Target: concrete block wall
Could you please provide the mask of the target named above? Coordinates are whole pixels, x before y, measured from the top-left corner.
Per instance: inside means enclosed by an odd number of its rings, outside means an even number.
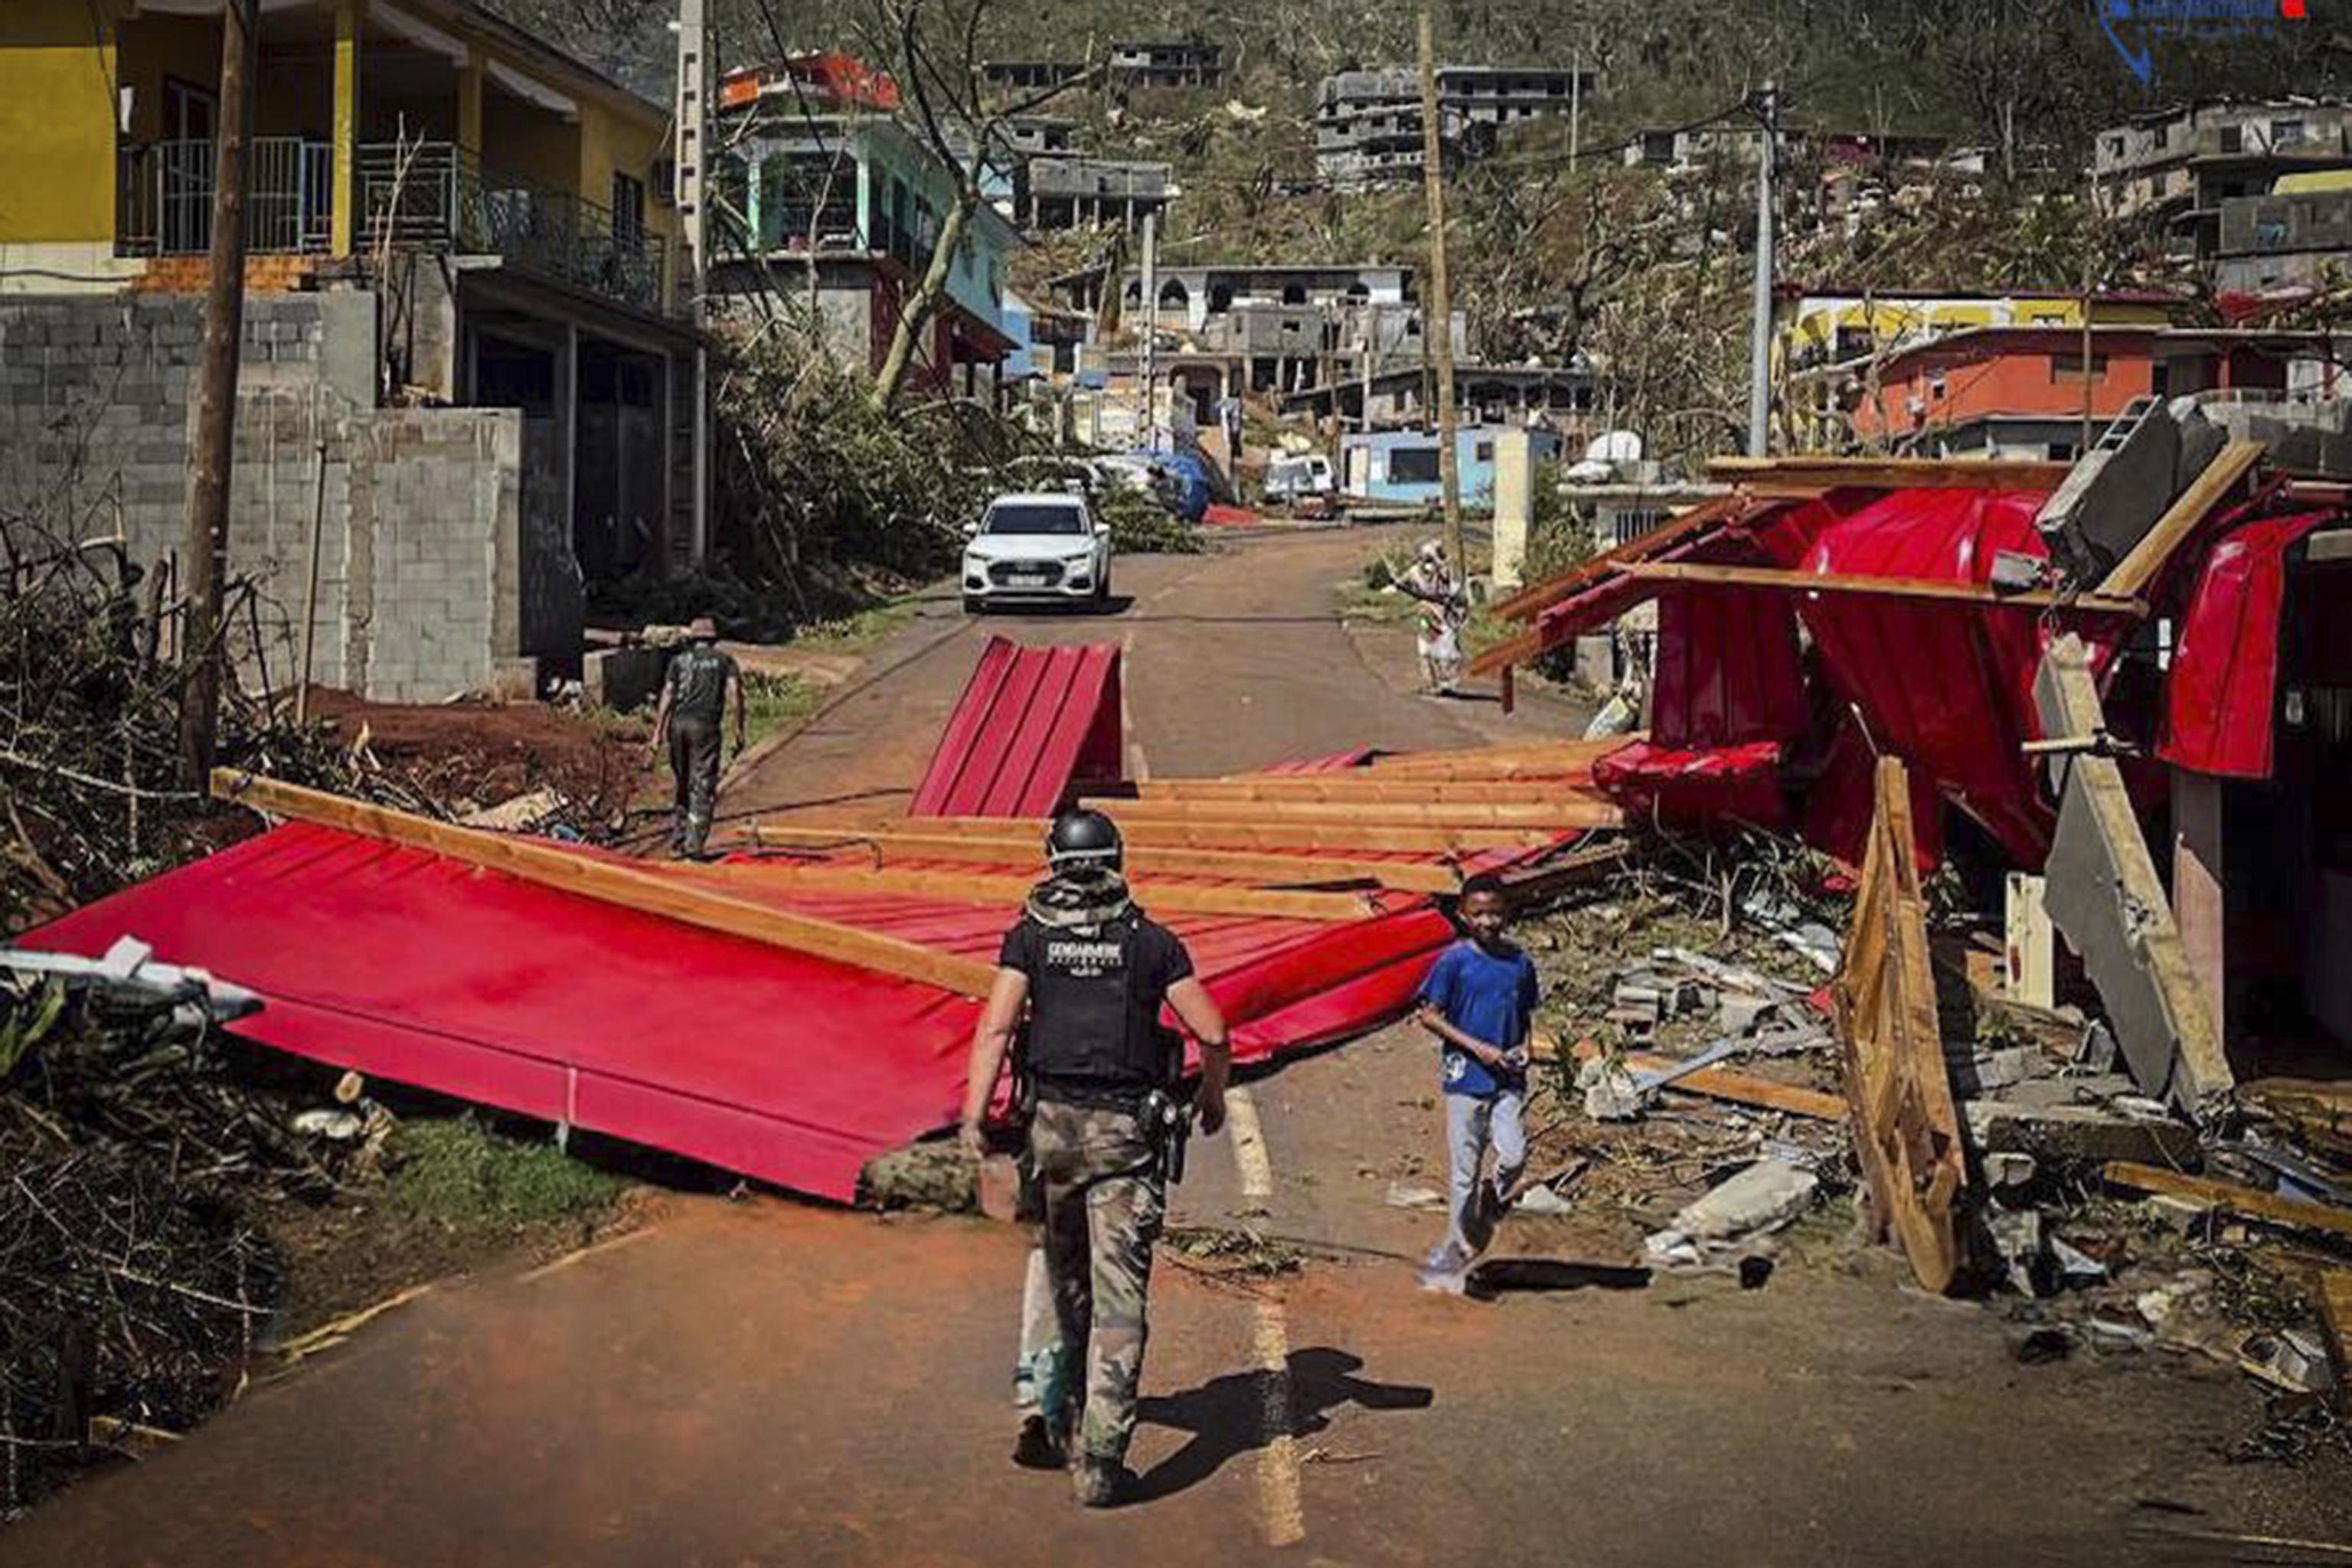
[[[567,531],[549,520],[561,511],[560,472],[514,410],[374,407],[376,309],[373,295],[352,291],[247,299],[228,548],[230,572],[261,579],[262,601],[229,639],[246,684],[280,689],[296,674],[313,524],[323,497],[314,678],[383,700],[429,700],[491,687],[504,664],[530,654],[576,661],[583,607]],[[179,552],[184,528],[188,384],[201,333],[197,300],[139,297],[0,300],[0,510],[68,521],[79,538],[122,531],[131,560],[148,569]]]

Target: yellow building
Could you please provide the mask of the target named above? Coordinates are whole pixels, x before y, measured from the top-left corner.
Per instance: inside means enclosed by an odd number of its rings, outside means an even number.
[[[698,339],[681,288],[669,111],[467,0],[255,0],[260,16],[247,196],[247,310],[231,557],[286,584],[308,546],[289,541],[282,489],[325,497],[327,536],[351,540],[346,639],[371,690],[409,695],[476,681],[489,665],[533,658],[542,677],[581,673],[581,601],[599,585],[684,569],[707,552],[697,433]],[[18,384],[0,400],[0,479],[33,499],[89,478],[55,468],[38,432],[64,419],[93,430],[93,449],[116,461],[125,526],[143,561],[167,542],[185,466],[175,459],[212,236],[223,0],[0,0],[0,332]],[[473,576],[461,606],[422,571],[409,602],[386,602],[408,568],[454,563]],[[478,519],[463,542],[436,519]]]
[[[676,216],[667,203],[668,112],[464,0],[262,0],[247,244],[252,254],[344,258],[390,241],[506,258],[632,306],[660,310],[671,296]],[[202,255],[208,246],[220,54],[220,0],[11,0],[0,8],[0,287],[45,290],[77,282],[103,286],[146,273],[153,258]]]

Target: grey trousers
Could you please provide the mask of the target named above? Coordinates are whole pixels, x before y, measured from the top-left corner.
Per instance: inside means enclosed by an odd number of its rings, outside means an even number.
[[[1491,1240],[1495,1214],[1487,1204],[1482,1174],[1488,1148],[1495,1152],[1494,1191],[1507,1194],[1525,1170],[1527,1153],[1523,1121],[1524,1090],[1506,1089],[1488,1099],[1450,1093],[1440,1095],[1445,1108],[1449,1167],[1449,1226],[1444,1238],[1429,1258],[1430,1269],[1453,1273],[1467,1267]]]

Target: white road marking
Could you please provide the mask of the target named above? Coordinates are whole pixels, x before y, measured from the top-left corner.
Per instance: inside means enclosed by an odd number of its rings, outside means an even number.
[[[1129,771],[1131,780],[1139,783],[1150,779],[1149,768],[1139,739],[1136,738],[1131,702],[1131,695],[1135,632],[1130,626],[1121,637],[1122,661],[1120,689],[1122,733],[1129,737]]]
[[[1273,1193],[1271,1167],[1254,1098],[1245,1088],[1231,1088],[1227,1095],[1228,1132],[1240,1175],[1243,1197],[1257,1205],[1271,1199]]]
[[[1261,1421],[1265,1440],[1257,1465],[1257,1487],[1263,1532],[1269,1547],[1297,1544],[1306,1537],[1298,1457],[1291,1426],[1291,1390],[1287,1370],[1289,1349],[1284,1304],[1278,1296],[1267,1295],[1254,1300],[1253,1351],[1261,1379]],[[1271,1199],[1273,1189],[1271,1165],[1255,1100],[1248,1089],[1236,1087],[1227,1093],[1227,1131],[1245,1204],[1256,1208]]]
[[[1267,1545],[1277,1548],[1296,1544],[1306,1537],[1297,1444],[1290,1431],[1290,1386],[1287,1373],[1288,1342],[1283,1305],[1277,1298],[1268,1297],[1256,1300],[1254,1347],[1263,1376],[1261,1417],[1268,1440],[1260,1451],[1257,1479],[1262,1527]]]

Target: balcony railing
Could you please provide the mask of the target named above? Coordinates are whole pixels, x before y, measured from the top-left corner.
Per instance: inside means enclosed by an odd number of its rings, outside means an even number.
[[[444,247],[461,254],[496,255],[516,268],[641,308],[658,310],[663,303],[663,260],[659,246],[636,222],[620,221],[605,207],[521,175],[483,164],[471,150],[445,142],[360,145],[356,163],[360,243]]]
[[[203,254],[209,251],[215,188],[215,144],[204,139],[119,145],[117,250],[126,256]],[[317,253],[329,248],[332,226],[332,150],[329,143],[288,137],[265,137],[251,142],[247,208],[247,248],[253,253]]]

